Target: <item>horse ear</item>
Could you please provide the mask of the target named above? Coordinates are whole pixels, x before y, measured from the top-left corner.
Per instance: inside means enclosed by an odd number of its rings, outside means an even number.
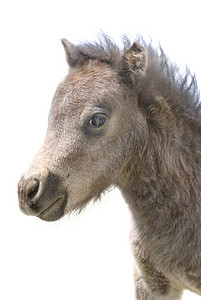
[[[122,57],[120,74],[124,82],[136,83],[136,81],[145,75],[147,67],[147,60],[148,62],[147,56],[147,52],[145,48],[143,46],[136,42],[134,42],[130,49],[125,52]]]
[[[86,60],[86,58],[78,48],[78,47],[67,40],[66,39],[62,39],[61,41],[64,47],[65,52],[67,61],[69,65],[69,66],[73,68],[82,66]]]

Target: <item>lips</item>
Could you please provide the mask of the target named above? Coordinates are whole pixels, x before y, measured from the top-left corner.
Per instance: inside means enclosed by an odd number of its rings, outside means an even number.
[[[52,204],[38,215],[36,216],[45,221],[55,221],[61,218],[64,214],[65,209],[67,202],[67,201],[66,197],[63,196],[59,198]]]

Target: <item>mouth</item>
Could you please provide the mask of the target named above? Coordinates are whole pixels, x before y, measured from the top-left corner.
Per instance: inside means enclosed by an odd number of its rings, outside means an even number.
[[[38,215],[36,216],[45,221],[55,221],[61,218],[64,214],[65,209],[67,202],[67,201],[66,197],[60,197],[52,204]]]

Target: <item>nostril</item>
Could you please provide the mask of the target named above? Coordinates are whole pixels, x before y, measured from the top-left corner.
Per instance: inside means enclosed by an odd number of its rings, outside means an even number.
[[[37,194],[39,190],[39,181],[36,179],[34,179],[30,181],[27,186],[27,196],[28,200],[32,200]]]

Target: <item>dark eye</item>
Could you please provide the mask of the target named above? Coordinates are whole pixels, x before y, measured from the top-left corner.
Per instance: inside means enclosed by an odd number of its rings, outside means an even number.
[[[88,123],[89,125],[90,126],[94,128],[99,128],[103,126],[106,122],[107,120],[107,116],[103,114],[97,114],[95,115],[90,119]]]

